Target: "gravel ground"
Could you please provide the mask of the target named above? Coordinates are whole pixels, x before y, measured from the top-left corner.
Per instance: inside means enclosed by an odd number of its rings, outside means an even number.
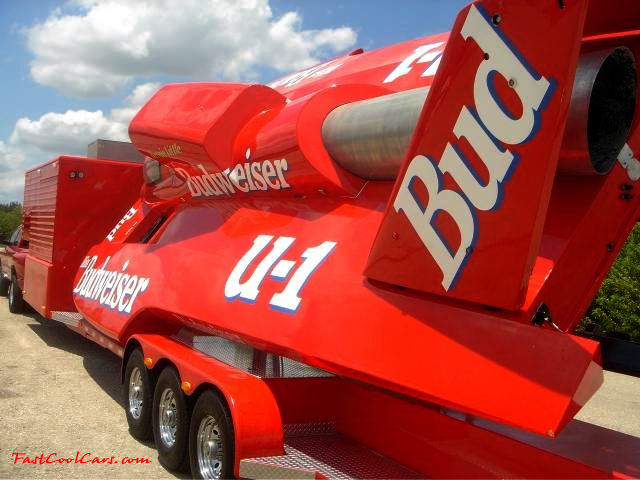
[[[6,300],[0,299],[0,422],[6,433],[0,437],[0,478],[188,478],[188,474],[177,475],[160,466],[153,445],[139,442],[128,434],[122,399],[123,388],[120,382],[120,358],[56,322],[43,320],[35,315],[14,315],[9,313]],[[640,379],[605,371],[605,385],[579,414],[580,419],[640,438]],[[126,463],[128,459],[140,459],[141,463]],[[22,463],[25,456],[35,463]],[[104,463],[80,463],[79,460],[100,462]],[[69,464],[61,459],[71,459]]]
[[[123,388],[120,382],[120,359],[109,351],[73,332],[57,322],[43,320],[35,315],[14,315],[8,312],[6,299],[0,299],[0,421],[6,433],[0,437],[0,478],[178,478],[159,464],[154,446],[138,442],[128,433],[122,400]],[[60,463],[39,464],[41,455],[44,462],[60,460]],[[38,463],[22,463],[25,456]],[[128,459],[140,459],[141,463],[126,463]],[[82,461],[104,461],[104,463],[78,463]],[[72,459],[70,464],[64,463],[61,459]]]

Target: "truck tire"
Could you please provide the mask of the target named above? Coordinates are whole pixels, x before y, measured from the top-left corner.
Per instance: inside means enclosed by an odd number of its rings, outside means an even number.
[[[24,312],[24,303],[22,291],[18,284],[17,278],[14,272],[12,275],[10,284],[8,290],[8,297],[9,311],[16,314]]]
[[[143,354],[140,349],[136,348],[131,353],[127,361],[124,378],[125,390],[124,402],[127,421],[131,435],[135,438],[142,441],[153,440],[153,435],[152,419],[151,417],[153,405],[153,385],[151,380],[150,373],[144,364]]]
[[[193,478],[204,478],[213,479],[234,478],[234,433],[231,418],[226,403],[221,396],[212,390],[205,390],[195,404],[191,419],[189,438],[189,454],[192,474]]]
[[[187,453],[188,441],[189,415],[186,397],[180,388],[181,384],[177,371],[172,367],[165,367],[160,374],[155,389],[153,405],[153,431],[160,462],[167,468],[173,470],[186,470],[188,466],[188,457]]]
[[[8,291],[10,283],[9,279],[4,278],[0,273],[0,296],[6,297],[8,295]]]

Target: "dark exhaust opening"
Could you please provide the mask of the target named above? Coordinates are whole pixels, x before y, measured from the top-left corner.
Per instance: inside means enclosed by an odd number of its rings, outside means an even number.
[[[604,174],[611,170],[623,145],[628,137],[634,115],[636,104],[637,81],[634,57],[629,49],[622,47],[615,49],[604,61],[596,77],[592,91],[588,114],[587,136],[590,156],[592,165],[597,173]]]

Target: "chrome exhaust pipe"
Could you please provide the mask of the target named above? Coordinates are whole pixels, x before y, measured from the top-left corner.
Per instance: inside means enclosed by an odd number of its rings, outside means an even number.
[[[557,171],[564,174],[605,174],[610,171],[628,137],[635,111],[637,86],[636,64],[632,53],[627,47],[620,47],[610,51],[601,51],[584,54],[579,60]],[[322,136],[325,147],[333,160],[348,171],[362,178],[372,180],[394,180],[398,174],[429,89],[425,87],[343,105],[331,111],[323,123]]]

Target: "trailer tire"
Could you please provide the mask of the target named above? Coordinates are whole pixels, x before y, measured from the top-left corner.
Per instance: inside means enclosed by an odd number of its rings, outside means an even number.
[[[174,367],[166,367],[161,372],[155,387],[152,416],[153,420],[153,431],[160,462],[167,468],[173,470],[186,470],[188,466],[188,441],[189,415],[187,399],[181,389],[181,384],[179,375]]]
[[[191,419],[189,438],[189,454],[193,478],[212,478],[216,479],[233,478],[234,474],[234,432],[230,414],[224,400],[221,396],[212,390],[206,390],[200,396],[195,404]]]
[[[18,284],[17,278],[14,272],[11,278],[8,290],[8,304],[10,312],[16,314],[22,313],[24,310],[24,303],[22,291]]]
[[[125,389],[124,402],[127,421],[131,435],[138,440],[147,441],[153,439],[153,430],[151,417],[153,405],[153,385],[151,379],[150,373],[144,364],[143,354],[141,350],[137,348],[130,353],[126,366],[124,378]]]

